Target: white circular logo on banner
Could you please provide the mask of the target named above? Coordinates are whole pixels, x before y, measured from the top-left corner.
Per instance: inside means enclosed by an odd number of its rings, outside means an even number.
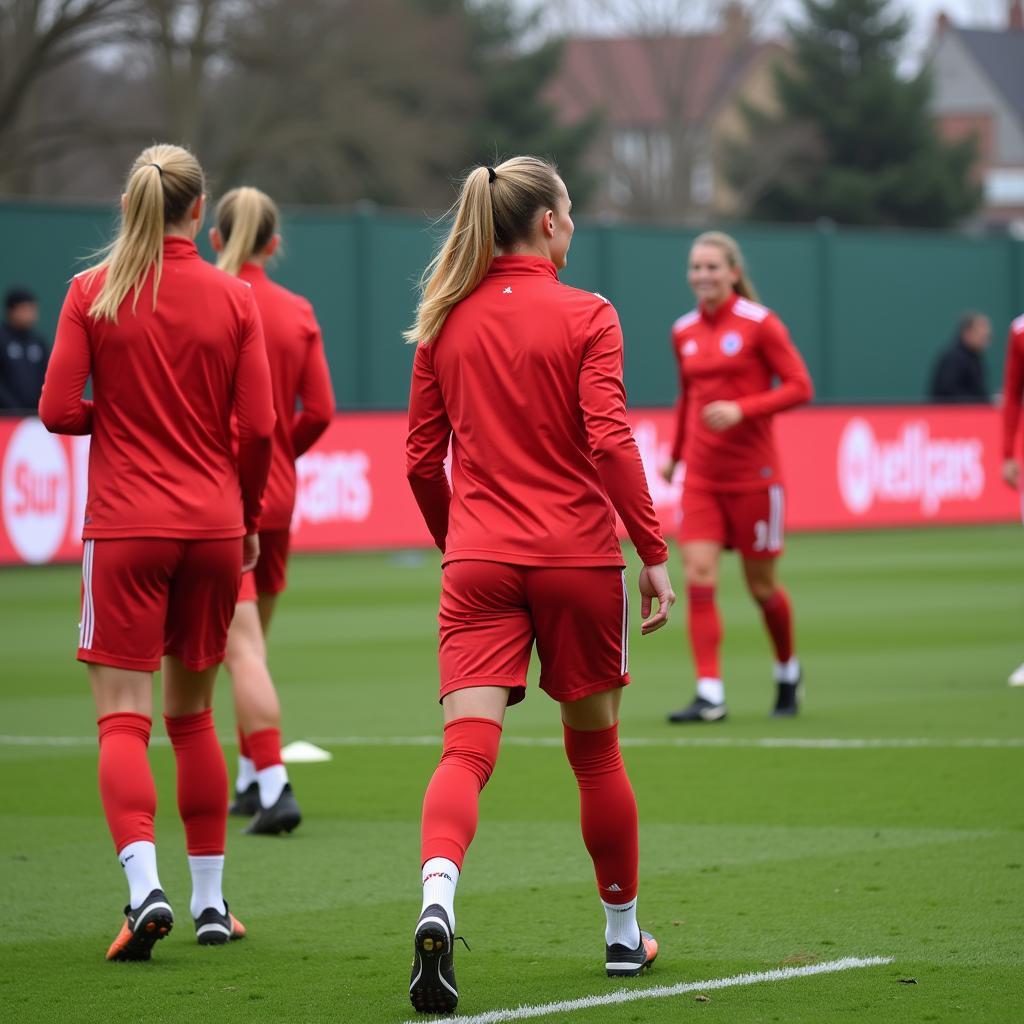
[[[13,433],[5,453],[2,472],[3,512],[4,525],[13,547],[24,560],[31,563],[46,563],[56,554],[67,529],[70,503],[70,476],[67,456],[58,438],[48,432],[39,420],[29,419],[22,422]]]
[[[837,465],[838,481],[843,500],[849,510],[856,514],[865,513],[874,502],[874,489],[873,468],[876,450],[876,439],[871,426],[863,419],[857,418],[850,421],[843,433],[839,445]]]

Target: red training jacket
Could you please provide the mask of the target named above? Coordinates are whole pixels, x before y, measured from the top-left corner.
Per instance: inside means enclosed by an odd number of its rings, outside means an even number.
[[[1003,391],[1003,428],[1002,435],[1003,455],[1005,459],[1013,458],[1020,418],[1022,391],[1024,391],[1024,315],[1020,315],[1011,323],[1007,347]]]
[[[295,501],[296,485],[295,460],[311,447],[329,425],[335,408],[333,391],[319,327],[311,303],[269,279],[262,267],[247,262],[241,269],[239,277],[250,284],[261,318],[270,368],[276,418],[272,458],[260,521],[260,530],[281,530],[289,528]],[[296,399],[301,400],[302,411],[296,412]]]
[[[617,313],[604,297],[562,285],[550,260],[533,256],[497,256],[482,283],[451,310],[437,339],[417,348],[412,375],[406,469],[416,500],[445,562],[468,559],[547,567],[624,566],[613,510],[617,511],[645,564],[663,563],[667,556],[637,448],[626,419],[622,377],[623,341]],[[442,467],[452,439],[452,489]]]
[[[87,314],[105,274],[73,278],[63,306],[39,406],[40,417],[50,431],[68,434],[92,434],[83,539],[147,537],[191,539],[226,539],[256,531],[270,460],[274,414],[269,370],[259,314],[250,286],[204,262],[192,241],[171,235],[165,239],[157,308],[153,311],[151,269],[140,290],[135,314],[131,290],[119,307],[117,324]],[[93,401],[81,399],[89,374],[93,379]],[[236,459],[233,444],[232,415],[241,441]]]
[[[772,415],[809,401],[813,392],[810,376],[784,325],[772,310],[734,294],[712,313],[702,307],[679,318],[672,327],[672,346],[679,366],[680,384],[676,432],[671,457],[686,462],[686,485],[731,492],[754,490],[781,482],[781,472],[774,439]],[[700,414],[705,405],[718,400],[737,401],[744,415],[740,424],[718,434],[705,425]],[[779,387],[771,387],[774,377],[779,378]]]

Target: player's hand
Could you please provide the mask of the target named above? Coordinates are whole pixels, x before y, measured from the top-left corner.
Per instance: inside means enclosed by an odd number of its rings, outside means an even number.
[[[730,401],[715,401],[704,406],[701,411],[701,417],[706,426],[716,432],[721,432],[734,426],[741,422],[743,418],[742,410],[738,403]]]
[[[667,569],[667,561],[656,565],[644,566],[639,576],[639,587],[641,598],[642,635],[646,635],[659,629],[668,622],[669,611],[676,598],[672,588]],[[653,601],[656,597],[658,604],[658,611],[652,615]]]
[[[671,483],[675,474],[678,463],[675,459],[670,459],[663,464],[660,471],[661,476],[666,482]]]
[[[242,573],[248,572],[254,569],[259,558],[260,550],[259,535],[256,533],[244,536],[243,544]]]
[[[1015,458],[1009,458],[1004,460],[1002,470],[1002,477],[1005,483],[1015,490],[1019,489],[1020,471],[1020,464]]]

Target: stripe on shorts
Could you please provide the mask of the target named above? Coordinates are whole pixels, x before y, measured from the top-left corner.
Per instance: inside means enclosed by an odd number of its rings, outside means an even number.
[[[774,552],[781,550],[784,515],[784,495],[783,488],[779,485],[770,485],[769,490],[770,508],[769,521],[768,550]]]
[[[620,675],[625,675],[628,671],[628,594],[625,569],[621,575],[622,580],[623,602],[622,623],[620,643],[621,658],[620,661]]]
[[[79,648],[90,650],[93,641],[95,618],[92,589],[92,578],[94,554],[94,540],[86,540],[84,544],[83,559],[83,590],[82,613],[80,628]]]

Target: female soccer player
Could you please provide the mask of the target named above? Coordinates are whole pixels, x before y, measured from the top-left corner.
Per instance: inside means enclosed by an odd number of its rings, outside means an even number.
[[[687,584],[689,636],[697,675],[696,696],[690,705],[668,716],[671,722],[707,722],[725,719],[726,709],[719,659],[722,629],[715,599],[719,558],[723,547],[736,549],[741,556],[748,590],[761,609],[775,652],[776,699],[773,716],[795,716],[802,671],[794,649],[792,609],[786,592],[776,581],[776,562],[783,550],[784,490],[772,429],[772,415],[808,401],[813,396],[810,376],[784,325],[772,311],[759,304],[736,241],[721,232],[708,232],[696,238],[689,255],[688,279],[699,307],[679,318],[672,328],[672,344],[679,366],[681,391],[672,456],[662,473],[670,481],[681,457],[685,464],[680,540]]]
[[[229,812],[253,817],[245,831],[253,835],[291,832],[302,820],[281,756],[281,713],[278,697],[267,666],[265,639],[279,594],[285,589],[290,526],[296,491],[295,461],[324,433],[334,411],[334,398],[319,328],[309,302],[270,280],[264,267],[279,245],[277,208],[271,198],[257,189],[246,187],[229,191],[219,202],[210,235],[220,268],[248,283],[260,312],[271,371],[276,419],[272,460],[260,523],[260,558],[254,570],[243,576],[238,602],[228,636],[226,666],[232,678],[240,749],[236,796]],[[296,401],[301,400],[302,412],[296,412]]]
[[[406,338],[417,343],[411,386],[406,466],[414,495],[443,558],[439,658],[444,727],[442,757],[425,794],[422,818],[423,909],[415,930],[410,998],[419,1012],[450,1012],[458,1002],[453,966],[454,896],[465,853],[476,831],[479,795],[496,762],[505,708],[523,699],[531,647],[536,640],[541,663],[541,688],[561,705],[566,754],[579,783],[582,830],[607,915],[605,964],[609,976],[635,976],[654,961],[658,944],[636,924],[638,861],[636,804],[618,747],[617,724],[621,689],[628,681],[626,586],[613,511],[618,512],[645,566],[639,574],[644,634],[664,626],[674,597],[667,572],[667,556],[625,412],[622,336],[615,310],[603,297],[559,284],[573,230],[569,196],[553,165],[532,157],[517,157],[494,167],[477,167],[463,182],[450,234],[426,272],[417,318]],[[451,441],[452,489],[443,468]]]
[[[1020,463],[1018,455],[1018,439],[1022,394],[1024,390],[1024,313],[1011,323],[1007,345],[1003,392],[1002,440],[1004,461],[1002,474],[1005,482],[1017,492],[1020,488]],[[1010,686],[1024,686],[1024,663],[1011,674],[1008,681]]]
[[[62,309],[38,411],[51,432],[92,435],[85,514],[82,601],[78,659],[86,663],[99,717],[99,783],[102,802],[130,893],[125,922],[106,955],[109,960],[149,960],[153,944],[170,931],[174,917],[158,876],[153,828],[156,794],[147,758],[152,712],[152,673],[163,665],[163,710],[177,765],[178,808],[184,823],[193,886],[191,908],[199,944],[221,944],[246,934],[222,895],[228,778],[211,711],[213,685],[225,648],[242,569],[251,569],[258,556],[258,516],[270,460],[274,412],[262,328],[251,289],[201,260],[194,243],[204,206],[204,173],[191,153],[176,146],[156,145],[143,151],[132,166],[125,189],[119,233],[98,265],[73,279]],[[81,399],[91,374],[94,400]],[[238,451],[233,445],[231,417],[237,421]]]

